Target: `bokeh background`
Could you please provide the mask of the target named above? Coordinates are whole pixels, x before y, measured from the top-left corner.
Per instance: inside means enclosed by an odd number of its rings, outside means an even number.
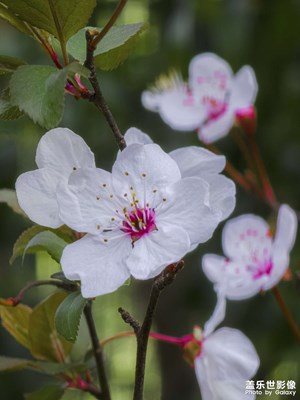
[[[160,74],[177,67],[186,78],[190,59],[196,54],[206,51],[214,52],[229,62],[235,72],[245,64],[251,65],[256,72],[259,88],[257,101],[258,119],[257,139],[278,198],[299,211],[300,204],[300,0],[129,0],[118,23],[149,22],[149,28],[140,41],[131,57],[115,71],[99,73],[99,78],[106,98],[122,130],[135,126],[146,132],[167,151],[187,145],[201,145],[195,133],[174,132],[158,116],[143,109],[140,100],[141,93]],[[240,329],[252,340],[261,358],[261,366],[255,380],[295,380],[298,385],[298,399],[300,395],[299,347],[270,292],[242,302],[229,302],[226,319],[222,325]],[[221,253],[221,224],[211,240],[186,257],[186,267],[172,286],[162,294],[156,316],[154,329],[162,333],[178,336],[190,333],[195,324],[202,325],[210,316],[216,301],[212,286],[201,271],[201,257],[208,252]],[[167,344],[151,343],[148,362],[146,398],[169,400],[196,400],[201,398],[193,369],[183,359],[180,350]],[[10,267],[9,260],[14,242],[24,229],[30,226],[30,222],[15,214],[5,204],[0,204],[0,297],[14,296],[28,280],[46,277],[60,268],[46,255],[27,256],[23,264],[19,259]],[[45,131],[26,117],[14,122],[0,122],[0,188],[13,188],[18,174],[35,168],[34,158],[37,142]],[[67,98],[64,117],[60,125],[70,128],[83,137],[95,153],[98,166],[110,170],[117,152],[113,137],[103,117],[90,103]],[[151,283],[132,281],[130,286],[124,286],[116,293],[96,299],[95,313],[101,339],[126,328],[116,311],[119,306],[126,308],[139,318],[143,317]],[[128,338],[107,345],[107,359],[111,360],[109,370],[115,400],[131,400],[135,351],[134,339]],[[0,25],[0,53],[20,57],[33,64],[46,64],[50,63],[39,47],[1,20]],[[31,372],[0,374],[0,400],[22,400],[24,394],[39,388],[50,379]],[[298,239],[291,256],[292,282],[280,282],[280,289],[296,319],[300,322],[299,308],[300,294],[297,275],[300,260]],[[237,204],[233,217],[245,213],[253,213],[272,219],[271,209],[237,187]],[[0,355],[28,357],[27,352],[0,327]],[[217,143],[222,152],[241,170],[246,166],[233,140],[228,137]],[[98,1],[98,7],[89,25],[103,26],[116,5],[115,1]],[[36,289],[26,296],[26,301],[33,306],[49,292]],[[78,357],[88,345],[83,326]],[[0,85],[4,88],[7,78],[1,76]],[[287,398],[274,395],[272,399]]]

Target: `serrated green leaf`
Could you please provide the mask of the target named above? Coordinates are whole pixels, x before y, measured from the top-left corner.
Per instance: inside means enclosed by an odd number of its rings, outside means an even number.
[[[64,241],[64,240],[54,233],[48,230],[39,233],[30,240],[26,246],[24,250],[23,257],[29,249],[33,253],[40,251],[46,251],[55,261],[59,263],[60,261],[63,250],[68,243]]]
[[[28,338],[29,322],[32,311],[31,308],[23,304],[20,304],[14,307],[8,306],[0,305],[0,316],[3,327],[23,346],[26,348],[30,348],[29,336]]]
[[[19,18],[11,11],[5,6],[2,4],[0,4],[0,18],[6,21],[7,22],[15,28],[23,33],[28,34],[26,35],[32,36],[32,32],[30,30],[23,21]]]
[[[2,3],[6,4],[13,13],[18,15],[20,19],[29,23],[50,33],[60,40],[62,35],[65,41],[80,29],[85,26],[91,15],[93,10],[96,5],[96,0],[42,0],[2,0]]]
[[[57,400],[61,399],[61,398],[64,393],[65,389],[59,386],[45,386],[39,390],[29,394],[25,395],[25,399],[28,400]]]
[[[65,245],[73,241],[72,236],[72,231],[68,227],[64,226],[57,229],[53,229],[37,225],[34,225],[23,232],[16,241],[13,248],[13,253],[10,259],[10,264],[12,265],[16,258],[23,255],[27,246],[26,254],[31,254],[36,252],[36,248],[28,246],[29,242],[36,236],[40,233],[47,231],[52,232],[63,241],[65,242]],[[62,247],[62,242],[58,241],[61,245]]]
[[[0,203],[5,203],[15,212],[23,216],[26,216],[22,209],[19,206],[15,190],[9,189],[0,189]]]
[[[13,57],[2,55],[0,55],[0,75],[11,73],[15,71],[19,66],[24,65],[27,63],[21,59]]]
[[[58,125],[63,115],[64,107],[64,89],[68,72],[66,68],[59,70],[51,66],[29,65],[25,65],[18,68],[12,75],[9,86],[10,87],[11,103],[17,106],[28,115],[35,122],[48,129],[52,128]]]
[[[62,291],[58,291],[48,297],[34,308],[31,314],[29,322],[29,329],[30,349],[32,356],[40,360],[55,361],[62,362],[70,351],[72,347],[71,343],[67,341],[59,335],[55,327],[55,317],[56,311],[61,302],[65,299],[68,294]]]
[[[18,119],[24,115],[24,114],[18,107],[11,104],[10,101],[3,98],[0,98],[0,120],[14,120]]]
[[[56,313],[55,318],[55,323],[57,331],[61,335],[67,340],[73,343],[75,342],[77,337],[81,316],[84,308],[88,300],[82,297],[80,292],[74,292],[69,295],[59,306]]]
[[[132,50],[140,33],[145,29],[145,24],[141,23],[112,27],[98,45],[94,53],[95,59],[95,65],[100,68],[106,70],[114,69],[115,68],[126,59]],[[101,28],[88,27],[81,30],[68,41],[67,46],[67,50],[73,57],[81,62],[84,62],[86,55],[86,42],[85,35],[86,29],[97,31],[101,31]]]

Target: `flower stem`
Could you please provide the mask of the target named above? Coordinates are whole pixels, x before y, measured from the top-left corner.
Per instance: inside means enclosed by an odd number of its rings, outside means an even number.
[[[127,0],[121,0],[113,14],[110,19],[104,27],[98,34],[94,36],[93,41],[93,45],[95,50],[98,44],[108,32],[114,24],[115,22],[119,16],[123,9],[126,4]]]
[[[262,185],[266,202],[274,209],[278,209],[278,203],[274,192],[268,176],[267,171],[262,158],[254,135],[247,135],[251,151],[256,164],[259,175]]]
[[[89,301],[86,305],[84,309],[84,313],[88,327],[92,343],[93,351],[96,363],[98,376],[99,381],[101,389],[101,393],[99,399],[107,400],[111,399],[109,387],[105,369],[103,357],[102,349],[100,345],[94,321],[92,314],[92,301]]]
[[[250,183],[247,178],[242,174],[227,160],[226,161],[225,170],[232,179],[238,184],[246,191],[253,191],[254,189],[251,181]],[[207,149],[211,151],[215,154],[220,155],[221,153],[217,147],[215,145],[211,144],[206,144]]]
[[[86,59],[84,64],[86,68],[90,69],[90,75],[89,80],[94,90],[94,93],[82,93],[82,98],[86,98],[96,106],[103,114],[114,135],[116,141],[118,146],[121,151],[126,147],[126,143],[124,137],[121,132],[114,118],[112,113],[107,104],[103,95],[97,78],[96,71],[94,63],[94,49],[93,41],[94,35],[87,29],[86,34],[87,49],[86,52]]]
[[[25,293],[32,288],[41,286],[50,285],[54,286],[61,289],[68,291],[73,291],[77,289],[78,288],[76,284],[67,283],[53,280],[41,280],[39,281],[34,281],[30,282],[23,288],[21,290],[16,297],[12,298],[11,301],[12,305],[15,306],[19,304],[22,300]]]
[[[147,352],[148,340],[153,319],[158,300],[162,290],[173,282],[178,272],[183,268],[184,263],[182,260],[179,262],[168,266],[154,281],[151,291],[148,305],[143,324],[140,326],[136,320],[126,311],[120,308],[119,311],[124,321],[132,327],[135,333],[137,341],[136,370],[135,371],[135,382],[133,400],[143,400],[144,383],[146,359]]]
[[[272,291],[278,303],[281,310],[288,322],[293,332],[299,343],[300,343],[300,331],[292,315],[283,298],[279,290],[278,286],[273,286]]]

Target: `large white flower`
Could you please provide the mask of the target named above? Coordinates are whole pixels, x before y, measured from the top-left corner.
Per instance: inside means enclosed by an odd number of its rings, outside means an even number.
[[[218,156],[203,148],[195,146],[183,147],[170,152],[169,154],[176,162],[183,178],[190,177],[200,177],[208,183],[209,187],[209,201],[211,210],[215,215],[219,222],[227,218],[232,212],[235,206],[235,195],[236,191],[234,183],[231,180],[220,174],[225,167],[226,161],[225,156]],[[148,135],[136,128],[129,128],[125,135],[127,145],[138,143],[147,145],[153,143],[151,139]]]
[[[201,141],[208,143],[214,142],[227,134],[234,123],[236,114],[240,117],[243,109],[247,110],[255,101],[258,87],[253,69],[249,66],[245,66],[234,76],[230,67],[224,60],[212,53],[203,53],[193,58],[189,67],[189,83],[187,84],[179,78],[167,80],[168,84],[159,85],[151,91],[145,91],[142,95],[142,102],[145,108],[159,112],[163,120],[174,129],[186,131],[197,129]]]
[[[92,297],[117,290],[131,274],[138,279],[146,279],[156,276],[168,265],[179,260],[189,251],[191,247],[209,240],[219,221],[218,216],[212,211],[209,200],[209,185],[204,179],[196,177],[182,177],[176,162],[157,145],[153,144],[144,145],[135,143],[130,145],[118,156],[111,173],[96,168],[82,169],[72,174],[68,184],[62,183],[57,193],[61,219],[74,230],[87,233],[83,238],[65,248],[61,261],[62,267],[66,277],[72,280],[81,280],[83,297]]]
[[[39,169],[24,173],[17,178],[16,185],[16,190],[19,204],[31,220],[40,225],[56,228],[64,224],[58,214],[57,194],[57,187],[60,182],[67,182],[69,177],[74,170],[90,167],[95,169],[95,163],[94,156],[90,149],[81,137],[66,128],[57,128],[49,131],[42,137],[38,145],[36,155],[36,163]]]
[[[278,283],[287,269],[289,264],[289,254],[293,246],[295,240],[297,228],[297,218],[295,213],[288,205],[282,205],[279,210],[277,224],[276,235],[274,239],[267,223],[260,217],[253,215],[243,215],[227,222],[223,231],[223,250],[226,257],[221,257],[216,255],[210,254],[204,256],[202,264],[204,272],[211,281],[215,283],[215,290],[220,290],[230,299],[242,299],[250,297],[256,294],[260,291],[264,291],[270,289]]]

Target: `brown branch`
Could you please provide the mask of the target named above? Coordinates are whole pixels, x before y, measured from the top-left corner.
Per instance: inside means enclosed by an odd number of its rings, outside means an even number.
[[[143,398],[144,383],[146,359],[148,340],[153,318],[159,297],[164,288],[165,288],[173,282],[178,272],[183,268],[184,264],[183,259],[177,263],[169,265],[154,281],[151,291],[148,305],[144,320],[141,326],[139,324],[127,311],[120,309],[119,310],[124,321],[132,327],[136,335],[137,343],[136,367],[135,374],[135,382],[133,400],[142,400]]]
[[[84,313],[88,327],[92,343],[93,351],[96,363],[99,382],[100,383],[101,391],[98,398],[105,400],[111,400],[110,392],[107,378],[104,363],[102,349],[98,338],[96,329],[94,321],[92,314],[92,301],[89,301],[84,309]]]
[[[86,33],[86,40],[87,44],[86,59],[84,64],[86,68],[90,69],[90,75],[89,80],[93,88],[94,93],[82,93],[82,98],[87,98],[90,102],[94,103],[97,108],[102,112],[105,118],[113,133],[118,146],[121,151],[126,147],[126,143],[124,137],[121,132],[107,104],[100,88],[96,73],[96,69],[94,63],[94,52],[95,48],[93,42],[95,34],[87,30]]]

